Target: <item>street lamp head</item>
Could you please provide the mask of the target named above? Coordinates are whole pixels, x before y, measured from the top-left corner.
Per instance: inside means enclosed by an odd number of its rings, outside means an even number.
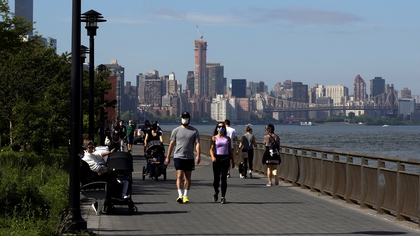
[[[86,58],[86,54],[89,53],[89,48],[83,45],[81,45],[81,57],[84,63],[84,59]]]
[[[96,34],[96,29],[98,28],[97,23],[100,22],[106,22],[105,18],[104,20],[102,14],[92,10],[86,12],[81,15],[81,22],[86,22],[86,27],[88,36],[95,36]]]

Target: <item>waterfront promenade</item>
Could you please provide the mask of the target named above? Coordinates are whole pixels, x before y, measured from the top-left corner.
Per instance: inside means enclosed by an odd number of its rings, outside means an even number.
[[[146,163],[143,156],[142,145],[134,145],[133,200],[138,209],[137,214],[132,215],[128,214],[127,206],[116,206],[115,214],[95,216],[89,205],[82,205],[83,218],[87,221],[89,231],[99,235],[420,235],[418,224],[404,221],[397,221],[393,216],[379,215],[373,210],[362,210],[359,205],[349,204],[305,190],[282,183],[278,186],[266,187],[266,178],[257,174],[251,179],[240,179],[236,168],[232,170],[232,177],[228,179],[227,204],[212,203],[212,169],[210,159],[202,156],[202,162],[197,166],[192,176],[193,181],[189,196],[190,204],[180,204],[175,201],[177,196],[175,184],[175,173],[172,161],[167,170],[167,180],[163,181],[162,176],[158,181],[147,179],[142,181],[142,168]]]

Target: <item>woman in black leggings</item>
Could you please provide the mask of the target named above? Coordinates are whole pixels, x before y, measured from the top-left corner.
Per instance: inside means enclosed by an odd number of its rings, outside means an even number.
[[[221,203],[223,204],[227,203],[225,197],[227,189],[227,175],[229,168],[230,163],[234,168],[234,162],[232,153],[231,142],[230,138],[226,134],[226,127],[223,122],[219,122],[215,127],[214,134],[211,141],[210,152],[213,164],[213,173],[214,177],[213,186],[215,192],[213,196],[213,201],[217,203],[219,191],[219,183],[221,180]]]
[[[245,130],[246,132],[241,138],[240,143],[238,147],[238,151],[235,153],[239,154],[238,153],[240,149],[242,153],[247,153],[247,158],[243,158],[243,159],[245,166],[245,170],[249,168],[249,176],[251,179],[252,175],[253,167],[253,163],[254,149],[256,148],[256,144],[255,137],[252,133],[252,128],[248,125]]]

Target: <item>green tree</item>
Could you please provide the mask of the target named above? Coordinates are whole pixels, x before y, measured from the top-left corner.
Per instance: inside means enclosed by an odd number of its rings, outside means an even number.
[[[4,53],[8,52],[12,53],[21,49],[21,46],[28,43],[22,40],[22,36],[27,34],[27,32],[33,30],[33,22],[28,22],[22,17],[15,17],[13,13],[10,12],[10,8],[7,0],[2,0],[0,3],[0,53],[0,57],[7,57],[8,54]]]
[[[0,98],[0,128],[4,138],[6,133],[11,144],[23,144],[28,143],[34,147],[56,147],[67,142],[70,124],[70,87],[71,63],[68,54],[57,55],[54,49],[49,48],[42,43],[39,37],[32,38],[28,41],[22,40],[22,36],[32,28],[32,23],[26,23],[23,18],[15,17],[10,12],[6,1],[0,1],[0,12],[3,22],[0,22],[0,52]]]

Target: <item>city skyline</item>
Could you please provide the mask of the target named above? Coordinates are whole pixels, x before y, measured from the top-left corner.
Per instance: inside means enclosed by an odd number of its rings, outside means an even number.
[[[194,71],[194,40],[200,39],[201,35],[208,44],[207,51],[207,63],[219,63],[224,66],[224,73],[228,83],[233,79],[245,79],[249,82],[264,81],[270,90],[274,88],[275,83],[287,80],[298,81],[312,87],[316,84],[325,85],[344,85],[353,93],[354,78],[359,74],[367,84],[376,77],[381,77],[389,84],[393,84],[398,92],[406,87],[412,91],[412,95],[420,95],[420,71],[417,64],[420,60],[420,48],[418,44],[420,37],[420,30],[416,25],[420,18],[416,11],[420,5],[420,1],[326,1],[217,1],[207,2],[185,1],[180,2],[166,1],[119,1],[118,7],[108,0],[82,2],[82,13],[92,9],[102,13],[107,22],[100,24],[95,41],[95,62],[99,64],[107,64],[114,58],[125,68],[125,80],[134,83],[136,75],[155,69],[161,74],[167,75],[174,71],[177,80],[186,85],[187,71]],[[71,1],[53,1],[39,0],[34,2],[34,10],[35,32],[44,36],[58,39],[57,53],[69,52],[71,47]],[[82,29],[82,44],[89,45],[83,24]],[[14,0],[8,2],[14,12]]]

